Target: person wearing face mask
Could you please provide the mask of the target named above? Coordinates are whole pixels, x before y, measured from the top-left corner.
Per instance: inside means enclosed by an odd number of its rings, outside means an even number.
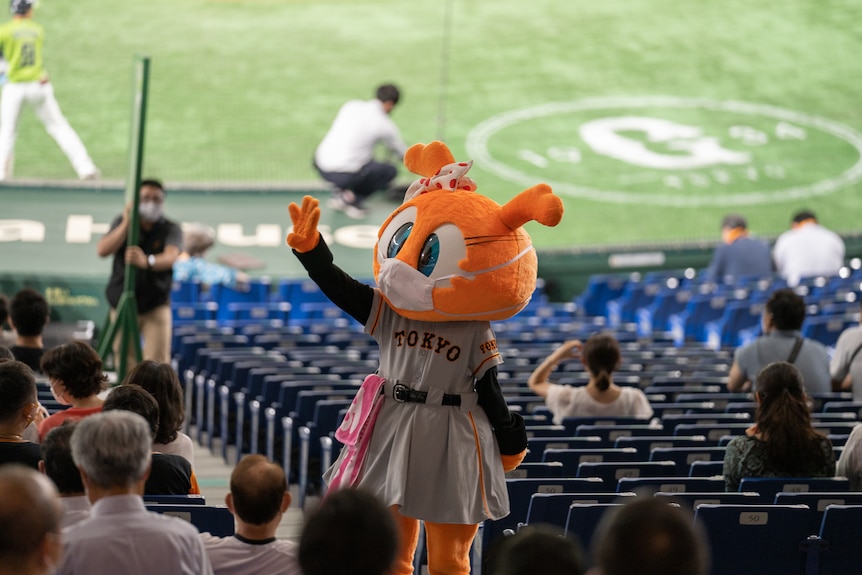
[[[172,319],[169,299],[172,283],[173,266],[182,250],[182,230],[178,224],[164,217],[163,210],[165,191],[161,181],[150,179],[141,181],[139,206],[138,210],[140,227],[137,246],[126,246],[130,221],[131,204],[127,205],[122,215],[114,219],[109,230],[97,243],[97,252],[100,257],[114,256],[112,273],[106,289],[106,296],[114,314],[124,289],[126,263],[138,267],[135,284],[135,293],[138,315],[138,323],[143,341],[142,358],[164,363],[170,362],[170,342]],[[128,356],[127,366],[131,368],[137,362],[131,347],[126,352]],[[114,345],[114,357],[119,358],[119,333]]]
[[[80,341],[74,341],[51,349],[42,357],[41,366],[43,373],[48,377],[52,394],[57,402],[68,407],[50,415],[39,424],[39,438],[40,442],[50,430],[61,425],[68,420],[78,420],[102,411],[103,401],[99,394],[105,389],[107,378],[103,373],[101,359],[96,351],[87,343]]]

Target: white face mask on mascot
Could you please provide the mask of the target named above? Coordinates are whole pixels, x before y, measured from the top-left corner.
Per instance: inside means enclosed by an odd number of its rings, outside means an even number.
[[[405,202],[381,225],[374,257],[374,276],[381,293],[391,307],[404,317],[424,321],[449,321],[502,320],[513,316],[526,306],[536,289],[537,258],[529,236],[521,226],[532,219],[548,226],[555,226],[562,218],[562,204],[547,185],[540,184],[521,193],[503,206],[475,192],[477,186],[466,174],[472,163],[456,163],[444,143],[412,146],[405,156],[405,164],[412,172],[425,176],[412,184],[405,195]]]

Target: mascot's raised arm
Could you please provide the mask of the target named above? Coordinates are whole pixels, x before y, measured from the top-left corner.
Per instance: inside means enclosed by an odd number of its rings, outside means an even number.
[[[345,447],[325,476],[330,488],[357,486],[376,494],[392,509],[401,530],[403,544],[393,574],[410,574],[421,520],[426,524],[430,574],[469,574],[469,549],[481,521],[507,516],[509,508],[504,472],[516,468],[526,454],[527,440],[522,418],[508,409],[498,383],[496,366],[502,363],[490,321],[511,318],[528,304],[536,286],[537,256],[523,224],[534,220],[549,227],[559,224],[563,213],[562,202],[545,183],[529,188],[502,206],[476,192],[477,186],[467,175],[472,163],[456,162],[448,148],[440,142],[413,145],[405,155],[405,167],[422,177],[409,186],[404,201],[381,226],[374,254],[373,271],[377,289],[352,278],[334,264],[332,254],[317,230],[320,212],[317,200],[309,196],[288,206],[294,227],[286,240],[313,280],[332,301],[362,324],[381,347],[378,372],[366,379],[336,435]]]

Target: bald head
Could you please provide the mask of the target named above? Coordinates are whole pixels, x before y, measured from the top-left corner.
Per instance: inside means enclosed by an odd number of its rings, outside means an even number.
[[[284,473],[281,467],[271,462],[265,457],[261,455],[248,455],[241,460],[234,469],[231,475],[230,490],[232,496],[234,513],[241,521],[254,525],[261,525],[271,522],[282,510],[282,503],[287,489],[287,485]]]
[[[60,545],[59,535],[62,512],[56,488],[48,478],[32,469],[16,464],[8,464],[0,467],[0,568],[9,572],[25,572],[25,567],[46,564],[46,568],[58,562]],[[53,547],[56,554],[55,558],[46,556],[48,547]],[[52,544],[46,545],[46,539],[53,539]]]

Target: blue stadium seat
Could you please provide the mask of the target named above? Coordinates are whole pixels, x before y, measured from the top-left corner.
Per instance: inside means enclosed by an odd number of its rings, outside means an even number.
[[[824,512],[829,505],[845,505],[862,506],[862,492],[847,491],[849,492],[780,492],[775,495],[774,504],[796,505],[803,504],[808,506],[812,511],[812,521],[810,529],[811,534],[819,534]]]
[[[862,547],[859,543],[859,534],[862,530],[862,506],[836,505],[829,505],[825,510],[819,533],[819,538],[825,548],[820,552],[818,560],[819,575],[843,575],[859,573],[862,562]]]
[[[643,461],[635,448],[579,449],[546,449],[542,459],[546,462],[551,461],[561,463],[566,473],[570,476],[574,476],[580,463],[589,462],[595,463],[602,462],[612,462]]]
[[[661,491],[670,493],[693,492],[725,492],[725,483],[722,477],[663,477],[659,478],[645,477],[629,477],[619,479],[617,486],[617,491],[650,494]]]
[[[587,503],[575,502],[570,505],[566,520],[564,532],[565,536],[573,538],[579,542],[586,557],[586,565],[589,569],[594,566],[595,562],[590,552],[593,547],[593,537],[601,521],[605,514],[623,506],[623,503]]]
[[[226,507],[190,504],[184,505],[146,503],[147,510],[178,517],[193,524],[201,532],[207,532],[217,537],[225,537],[233,535],[235,530],[233,516]]]
[[[766,302],[754,301],[729,302],[720,318],[706,323],[704,329],[705,343],[714,350],[725,346],[736,347],[739,343],[739,332],[749,328],[757,328]]]
[[[689,471],[689,477],[704,477],[723,476],[723,461],[694,461],[690,464]]]
[[[564,468],[563,464],[557,461],[521,463],[517,468],[506,473],[506,478],[561,478],[565,476],[563,472]]]
[[[804,506],[764,505],[718,505],[702,504],[695,509],[695,519],[704,526],[711,551],[711,575],[733,575],[763,573],[771,573],[785,575],[805,575],[806,553],[800,549],[809,534],[810,510]]]
[[[678,285],[664,287],[658,292],[649,306],[637,310],[637,332],[640,337],[649,337],[657,333],[670,331],[669,318],[674,314],[682,312],[693,294],[692,290]]]
[[[481,548],[486,556],[492,545],[507,529],[516,530],[519,523],[525,522],[531,498],[534,493],[566,493],[573,492],[578,493],[601,492],[606,488],[601,480],[594,478],[547,478],[531,479],[507,479],[506,483],[510,502],[510,514],[506,517],[495,521],[487,520],[483,522],[480,528],[480,534]]]
[[[683,447],[694,448],[702,448],[712,446],[707,441],[706,436],[691,436],[683,437],[677,436],[661,435],[663,436],[636,437],[638,436],[619,437],[613,445],[617,448],[633,447],[637,450],[640,460],[645,461],[649,460],[650,454],[654,449],[661,448]]]
[[[630,279],[629,274],[594,274],[589,277],[585,291],[574,300],[580,313],[591,316],[599,316],[604,314],[607,302],[620,296]]]
[[[528,450],[523,462],[535,462],[542,461],[544,452],[549,449],[596,449],[601,447],[601,439],[597,437],[573,437],[565,435],[565,431],[560,425],[561,431],[560,436],[540,437],[534,436],[532,437],[528,436]]]
[[[802,327],[802,336],[818,341],[828,347],[834,347],[840,334],[847,328],[858,325],[858,320],[852,316],[846,315],[821,315],[807,317]]]
[[[598,477],[607,485],[612,486],[622,478],[651,477],[670,477],[676,474],[676,464],[672,461],[660,461],[646,462],[642,461],[624,462],[606,462],[583,462],[578,465],[576,477]]]
[[[636,496],[632,493],[603,492],[605,493],[534,493],[531,497],[526,519],[526,525],[546,524],[557,527],[561,530],[565,530],[569,507],[574,503],[617,503],[623,498]]]
[[[664,498],[669,502],[676,503],[693,511],[697,506],[705,504],[716,505],[725,505],[729,504],[746,505],[756,505],[760,503],[760,497],[758,493],[722,492],[681,492],[671,493],[658,491],[652,496]]]
[[[810,477],[806,478],[790,477],[745,477],[740,480],[739,491],[756,492],[760,494],[762,500],[766,502],[772,502],[777,494],[781,492],[836,492],[849,491],[849,480],[845,477]]]
[[[692,463],[696,461],[723,461],[726,449],[721,447],[677,447],[673,448],[656,448],[651,451],[649,461],[673,461],[680,472],[689,470]]]

